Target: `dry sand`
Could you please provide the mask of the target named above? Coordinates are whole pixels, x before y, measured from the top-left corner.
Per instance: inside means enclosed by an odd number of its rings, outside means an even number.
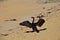
[[[59,30],[60,26],[60,3],[54,3],[40,4],[36,3],[36,0],[7,0],[0,2],[0,40],[60,40],[60,28]],[[38,27],[38,29],[48,28],[45,30],[43,30],[38,33],[34,32],[35,33],[24,33],[28,30],[33,30],[24,26],[19,25],[19,23],[25,20],[27,20],[31,21],[31,17],[30,19],[31,16],[35,16],[39,15],[40,11],[44,16],[45,14],[44,20],[45,18],[45,22],[46,21],[42,27]],[[11,19],[16,19],[16,21],[11,21]]]

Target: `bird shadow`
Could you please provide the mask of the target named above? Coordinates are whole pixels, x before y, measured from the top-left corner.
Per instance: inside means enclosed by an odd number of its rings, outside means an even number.
[[[44,31],[48,28],[45,28],[38,30],[39,32],[37,32],[38,34],[40,31]],[[27,31],[24,33],[33,33],[33,31]]]
[[[44,29],[40,29],[39,31],[44,31],[48,28],[42,28]]]

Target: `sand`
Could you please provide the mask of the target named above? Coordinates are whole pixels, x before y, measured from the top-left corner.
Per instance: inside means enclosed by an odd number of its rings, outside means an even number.
[[[0,2],[0,40],[60,40],[60,29],[59,28],[60,28],[60,3],[47,3],[47,4],[38,4],[36,1],[36,0],[5,0],[5,1],[2,1]],[[46,22],[42,25],[42,27],[38,27],[38,29],[44,29],[44,28],[48,28],[46,30],[42,30],[39,33],[33,32],[33,33],[25,33],[26,31],[29,31],[32,30],[31,28],[28,28],[26,26],[21,26],[21,25],[19,25],[19,23],[26,20],[29,20],[31,23],[32,19],[30,18],[31,16],[36,16],[38,15],[41,13],[45,16],[44,18]],[[12,19],[16,19],[16,21],[13,21]],[[12,21],[11,21],[12,20]]]

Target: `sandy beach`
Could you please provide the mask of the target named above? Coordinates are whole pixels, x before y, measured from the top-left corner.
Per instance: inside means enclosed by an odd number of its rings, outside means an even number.
[[[0,40],[60,40],[60,28],[59,30],[60,26],[60,3],[59,2],[55,3],[51,3],[41,4],[37,3],[37,0],[3,0],[5,1],[1,1],[0,4]],[[31,17],[34,16],[35,17],[39,15],[41,12],[45,17],[42,18],[45,19],[45,23],[40,27],[36,27],[40,30],[42,31],[38,32],[40,33],[32,32],[34,33],[30,32],[32,33],[26,33],[26,31],[31,31],[32,29],[25,26],[22,26],[18,24],[23,21],[28,20],[31,22],[32,22],[32,21]],[[46,30],[43,30],[42,29],[46,28]],[[12,19],[17,19],[15,21]]]

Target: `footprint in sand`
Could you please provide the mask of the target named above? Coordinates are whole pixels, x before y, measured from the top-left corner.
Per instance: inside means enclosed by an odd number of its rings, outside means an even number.
[[[57,5],[60,6],[60,4]]]
[[[14,29],[10,29],[7,31],[12,31]]]
[[[7,21],[16,21],[16,19],[10,19],[8,20],[4,20]]]
[[[3,36],[8,36],[10,34],[0,34]]]

